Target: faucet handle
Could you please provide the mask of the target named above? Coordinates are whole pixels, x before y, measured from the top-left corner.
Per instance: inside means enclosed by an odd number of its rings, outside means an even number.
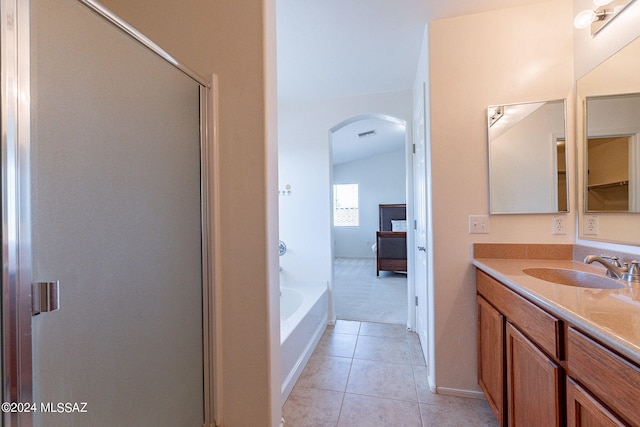
[[[619,258],[616,256],[605,255],[601,255],[602,259],[606,259],[611,261],[611,264],[615,265],[617,267],[622,267],[621,263],[619,262]]]
[[[639,283],[640,281],[640,263],[636,260],[634,260],[629,262],[628,272],[627,272],[623,275],[623,279],[633,282]]]

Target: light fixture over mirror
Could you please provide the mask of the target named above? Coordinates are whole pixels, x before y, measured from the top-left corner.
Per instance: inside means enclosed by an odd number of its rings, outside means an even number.
[[[555,213],[568,211],[566,163],[565,124],[565,100],[560,100],[489,106],[487,118],[489,153],[490,203],[490,214]]]
[[[630,4],[636,0],[593,0],[595,6],[595,10],[591,9],[587,9],[582,11],[577,14],[574,20],[574,26],[579,29],[583,29],[589,27],[591,28],[591,34],[594,35],[610,22]]]

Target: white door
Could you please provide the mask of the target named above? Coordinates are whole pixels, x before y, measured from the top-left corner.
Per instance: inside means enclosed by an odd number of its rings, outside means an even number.
[[[426,199],[427,195],[426,180],[426,144],[425,93],[423,88],[421,96],[415,108],[413,122],[414,141],[415,147],[413,159],[414,178],[414,201],[415,241],[414,255],[415,263],[415,289],[417,301],[416,314],[416,329],[419,335],[426,358],[428,353],[428,321],[427,312],[428,305],[427,294],[427,206]]]
[[[200,85],[76,0],[31,0],[32,76],[32,220],[34,281],[59,280],[60,310],[33,316],[33,395],[39,407],[33,418],[35,426],[201,426],[203,422],[203,348],[200,148]]]

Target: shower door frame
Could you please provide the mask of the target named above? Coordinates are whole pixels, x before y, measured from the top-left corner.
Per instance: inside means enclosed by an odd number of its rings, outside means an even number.
[[[0,162],[1,168],[0,183],[2,226],[2,313],[1,317],[2,343],[2,403],[33,403],[32,335],[31,330],[32,305],[31,296],[32,271],[31,222],[31,181],[30,134],[31,125],[30,80],[31,67],[30,60],[30,0],[0,0],[0,123],[1,141]],[[216,409],[221,410],[215,403],[216,389],[220,388],[220,379],[215,376],[216,357],[215,300],[213,242],[211,192],[215,189],[212,170],[215,139],[217,80],[215,74],[210,82],[180,63],[153,42],[95,0],[77,0],[97,14],[175,67],[200,85],[200,127],[201,211],[203,330],[203,412],[204,425],[215,425]],[[6,411],[4,405],[1,420],[2,427],[33,426],[33,417],[29,411]]]

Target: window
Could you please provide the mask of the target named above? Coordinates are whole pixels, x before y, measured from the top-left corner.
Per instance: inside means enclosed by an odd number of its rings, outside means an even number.
[[[359,226],[358,188],[358,184],[334,184],[333,189],[334,221],[334,226]]]

